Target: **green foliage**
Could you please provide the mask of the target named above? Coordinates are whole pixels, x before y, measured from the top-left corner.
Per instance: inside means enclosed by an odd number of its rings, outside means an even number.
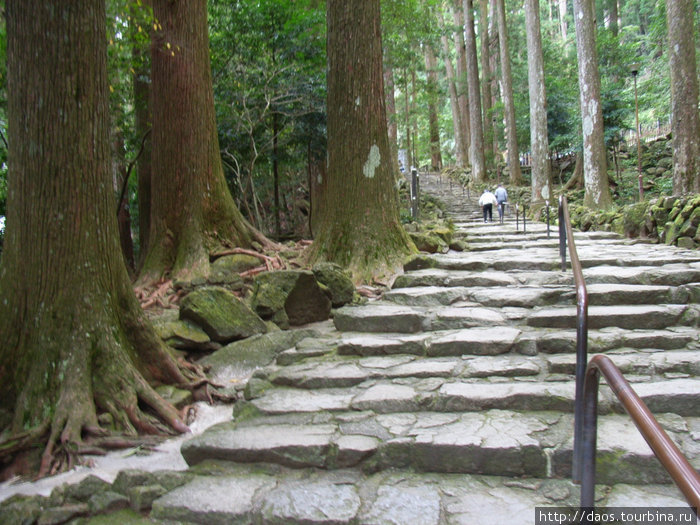
[[[282,176],[282,194],[286,195],[306,185],[306,163],[325,157],[325,62],[325,7],[322,2],[311,0],[288,2],[265,0],[253,3],[215,0],[209,2],[210,39],[215,99],[220,145],[229,186],[243,211],[260,227],[268,223],[254,211],[260,201],[269,205],[273,189],[271,173],[273,160],[278,162]]]

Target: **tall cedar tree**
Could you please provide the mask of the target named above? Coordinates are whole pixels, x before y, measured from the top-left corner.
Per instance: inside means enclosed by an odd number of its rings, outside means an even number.
[[[574,0],[575,27],[577,46],[578,68],[583,144],[584,180],[585,191],[584,204],[589,207],[599,209],[610,209],[612,203],[607,172],[607,158],[601,100],[601,88],[596,47],[596,26],[594,4],[593,0]]]
[[[547,122],[547,112],[541,32],[538,0],[525,0],[526,28],[528,66],[528,78],[530,109],[530,130],[532,162],[531,160],[531,170],[532,202],[535,203],[552,198],[551,168],[549,154]]]
[[[0,395],[4,407],[14,410],[11,425],[3,431],[3,458],[41,439],[47,444],[41,462],[40,475],[71,464],[79,443],[104,433],[98,424],[98,413],[110,413],[117,428],[128,434],[161,432],[161,426],[140,407],[149,405],[170,427],[182,432],[188,430],[172,407],[155,392],[149,383],[185,384],[189,382],[147,320],[134,295],[119,246],[110,164],[105,2],[91,0],[65,0],[58,3],[39,0],[7,0],[6,5],[7,28],[9,155],[7,232],[0,276]]]
[[[309,252],[311,260],[328,260],[349,268],[357,280],[396,269],[403,257],[416,249],[399,222],[397,194],[387,131],[382,72],[382,53],[379,0],[328,0],[327,5],[328,107],[328,168],[326,176],[320,183],[320,197],[314,219],[315,240]]]
[[[510,183],[515,186],[522,183],[522,176],[520,167],[514,102],[513,93],[513,86],[508,41],[508,36],[505,13],[505,0],[495,0],[499,39],[499,51],[501,66],[501,72],[503,91],[503,99],[506,127],[506,134],[508,154],[508,162],[510,177]]]
[[[672,99],[673,172],[673,189],[675,194],[682,194],[690,192],[700,192],[700,117],[698,111],[698,80],[693,32],[693,0],[667,0],[666,6],[668,29]]]
[[[429,133],[430,137],[431,168],[434,172],[442,170],[442,162],[439,121],[438,116],[438,100],[439,96],[438,87],[437,60],[433,48],[428,43],[424,47],[427,81],[426,92],[428,100]]]
[[[476,41],[476,36],[474,24],[474,9],[472,0],[464,0],[464,19],[466,54],[469,111],[470,127],[470,159],[472,170],[472,177],[475,182],[486,182],[486,165],[484,147],[484,136],[482,116],[480,87]]]
[[[140,283],[148,284],[168,274],[181,279],[209,274],[209,255],[224,247],[250,247],[255,240],[265,245],[270,242],[245,221],[230,195],[223,173],[216,125],[209,51],[206,0],[152,0],[157,29],[153,34],[151,61],[152,90],[151,107],[153,120],[151,190],[151,220],[148,251],[141,272]]]

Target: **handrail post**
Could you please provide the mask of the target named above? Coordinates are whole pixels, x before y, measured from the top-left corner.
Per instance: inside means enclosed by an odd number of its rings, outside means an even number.
[[[564,216],[564,204],[566,199],[563,195],[559,197],[558,217],[559,227],[559,247],[561,262],[561,271],[566,272],[566,228]]]
[[[580,455],[581,459],[581,485],[580,504],[581,508],[594,508],[595,494],[595,482],[597,439],[597,415],[599,380],[599,375],[597,367],[590,367],[586,373],[584,385],[584,423]]]
[[[516,226],[516,232],[519,231],[519,206],[517,202],[515,204],[515,208]]]
[[[523,233],[526,234],[526,221],[527,205],[525,204],[523,204]]]
[[[546,215],[547,233],[547,237],[549,240],[550,236],[550,209],[549,200],[545,200],[546,206]]]

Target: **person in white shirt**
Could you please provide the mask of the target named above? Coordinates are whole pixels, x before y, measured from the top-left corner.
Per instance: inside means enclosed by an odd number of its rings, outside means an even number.
[[[482,206],[483,211],[484,223],[492,221],[492,213],[493,205],[497,205],[498,203],[495,195],[487,189],[485,189],[478,202],[480,206]]]

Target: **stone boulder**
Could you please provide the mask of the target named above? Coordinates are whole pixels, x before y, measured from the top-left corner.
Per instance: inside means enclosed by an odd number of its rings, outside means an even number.
[[[331,301],[321,288],[312,271],[283,270],[264,273],[256,277],[251,302],[253,310],[264,319],[272,321],[283,329],[292,326],[296,326],[328,319],[330,315]]]
[[[321,285],[325,286],[333,307],[337,308],[353,301],[355,287],[350,277],[339,265],[332,263],[325,262],[317,264],[313,267],[312,271],[316,279]]]
[[[214,342],[227,343],[267,332],[267,327],[263,320],[231,292],[221,287],[203,287],[189,294],[182,300],[180,308],[180,319],[190,321],[201,327]]]

